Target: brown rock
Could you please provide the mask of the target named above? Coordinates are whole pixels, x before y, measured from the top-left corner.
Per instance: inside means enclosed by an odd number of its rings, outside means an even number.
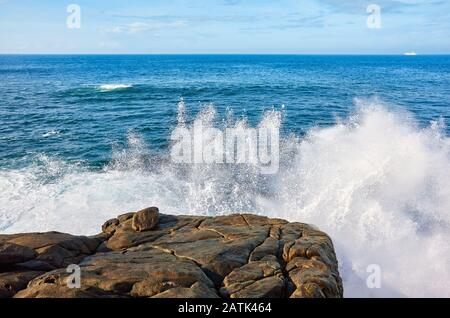
[[[102,232],[110,234],[114,232],[117,226],[121,222],[116,218],[106,221],[102,226]]]
[[[16,251],[22,252],[22,257],[18,257],[17,252],[14,263],[23,263],[33,259],[40,262],[31,263],[32,266],[38,266],[39,270],[46,268],[56,268],[66,266],[70,264],[77,263],[87,256],[94,253],[99,245],[102,241],[101,237],[90,238],[83,236],[75,236],[68,234],[56,232],[49,232],[47,233],[29,233],[12,236],[9,240],[6,239],[2,246],[13,246]],[[0,251],[0,259],[2,254]],[[6,258],[6,251],[4,257]],[[25,268],[30,264],[28,263]]]
[[[14,271],[10,272],[0,273],[0,298],[8,298],[14,296],[18,292],[23,289],[27,287],[28,282],[40,275],[45,273],[40,271],[26,271],[20,270],[22,271]]]
[[[127,297],[151,297],[162,293],[170,289],[177,288],[185,294],[186,288],[190,288],[196,283],[202,283],[204,293],[218,297],[212,283],[200,268],[192,261],[180,259],[169,253],[156,249],[145,251],[130,251],[126,253],[118,252],[102,253],[86,258],[81,264],[82,280],[81,287],[78,292],[84,295],[95,288],[100,295],[105,295]],[[20,293],[15,297],[53,297],[57,291],[63,295],[70,295],[73,291],[67,287],[66,280],[69,274],[62,270],[55,270],[32,281],[26,290]]]
[[[130,219],[134,216],[135,212],[127,212],[129,213],[122,214],[117,217],[117,218],[121,223],[126,221]]]
[[[232,298],[280,298],[284,296],[285,283],[284,278],[280,275],[264,278],[263,278],[244,288],[238,291],[230,296]]]
[[[299,288],[294,291],[290,297],[291,298],[326,298],[326,297],[319,285],[312,283],[304,283],[306,284],[302,284]]]
[[[56,267],[51,265],[46,262],[39,260],[32,260],[25,262],[16,264],[17,268],[29,270],[34,271],[45,271],[43,272],[50,271],[56,269]]]
[[[219,298],[216,292],[201,283],[196,282],[190,288],[184,287],[178,287],[167,290],[152,297],[154,298]]]
[[[17,263],[25,262],[34,259],[38,254],[31,248],[13,243],[9,242],[0,243],[0,265],[9,265]]]
[[[141,232],[151,230],[157,225],[159,216],[159,212],[158,208],[154,207],[151,207],[137,212],[133,215],[132,222],[132,226],[133,230],[137,232]]]
[[[221,290],[221,294],[226,297],[237,298],[281,298],[284,294],[285,286],[285,282],[280,264],[275,256],[269,255],[258,261],[254,261],[232,271],[224,280],[224,286]]]
[[[156,207],[135,213],[128,213],[106,222],[102,228],[103,234],[92,237],[81,237],[55,232],[0,236],[0,244],[11,243],[22,245],[37,252],[33,259],[14,265],[16,269],[9,269],[8,279],[16,279],[23,284],[9,292],[4,291],[4,295],[18,297],[154,297],[158,298],[197,297],[207,298],[214,297],[247,298],[274,297],[343,297],[342,284],[331,239],[324,233],[304,223],[292,223],[282,220],[247,214],[212,217],[158,215]],[[81,268],[81,289],[69,289],[66,281],[70,273],[66,273],[65,266],[77,262]],[[43,269],[47,273],[30,274],[21,280],[19,273],[27,273]]]

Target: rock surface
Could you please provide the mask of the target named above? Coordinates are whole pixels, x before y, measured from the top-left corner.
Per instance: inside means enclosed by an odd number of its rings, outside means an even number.
[[[152,229],[157,225],[159,216],[159,212],[158,208],[154,207],[152,207],[137,212],[133,215],[132,222],[132,229],[138,232],[147,231]]]
[[[0,297],[164,297],[229,298],[294,297],[304,298],[313,297],[342,297],[343,290],[332,241],[326,234],[309,225],[247,214],[211,217],[191,216],[175,216],[159,214],[157,209],[151,208],[134,213],[128,213],[108,221],[103,225],[101,234],[92,237],[76,236],[55,232],[6,235],[0,235]],[[69,288],[68,280],[72,274],[65,269],[69,264],[78,264],[80,268],[80,288]]]

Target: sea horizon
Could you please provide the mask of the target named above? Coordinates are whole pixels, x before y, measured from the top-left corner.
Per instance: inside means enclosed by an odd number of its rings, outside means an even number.
[[[0,56],[17,55],[46,55],[50,56],[57,55],[72,55],[76,56],[91,55],[100,55],[98,56],[107,55],[118,55],[132,56],[134,55],[155,56],[162,55],[160,56],[169,55],[179,55],[177,56],[192,55],[205,56],[212,55],[225,56],[229,55],[256,56],[260,55],[263,56],[399,56],[412,57],[405,55],[407,52],[401,53],[0,53]],[[449,56],[450,53],[417,53],[416,57],[421,56]]]

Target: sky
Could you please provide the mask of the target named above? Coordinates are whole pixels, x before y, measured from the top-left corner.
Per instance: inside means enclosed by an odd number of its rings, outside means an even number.
[[[444,0],[242,0],[41,0],[0,0],[0,54],[18,53],[105,54],[250,54],[402,54],[406,52],[415,52],[419,54],[450,54],[450,1]],[[70,4],[76,4],[79,11],[67,11]]]

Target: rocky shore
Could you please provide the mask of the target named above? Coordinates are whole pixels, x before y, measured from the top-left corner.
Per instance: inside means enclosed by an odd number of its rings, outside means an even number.
[[[102,227],[102,233],[89,237],[55,232],[0,235],[0,298],[77,297],[158,297],[239,298],[286,297],[300,298],[321,297],[342,297],[343,290],[332,242],[328,236],[311,225],[247,214],[211,217],[195,216],[176,216],[160,214],[157,208],[149,208],[141,211],[124,214],[106,222]],[[73,279],[72,264],[78,264],[80,285],[75,287],[68,283]]]

